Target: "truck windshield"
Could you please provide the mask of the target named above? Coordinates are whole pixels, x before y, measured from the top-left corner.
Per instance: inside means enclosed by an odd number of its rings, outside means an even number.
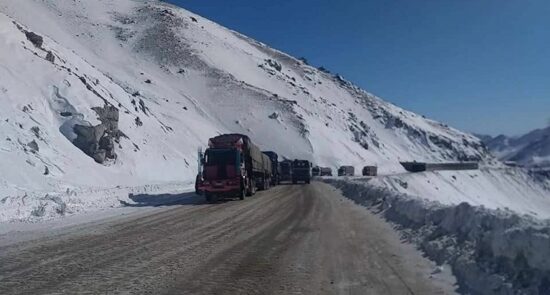
[[[309,162],[305,161],[296,161],[293,163],[293,167],[296,168],[309,168]]]
[[[238,159],[236,150],[225,149],[223,150],[207,150],[205,154],[205,166],[230,165],[235,165]]]

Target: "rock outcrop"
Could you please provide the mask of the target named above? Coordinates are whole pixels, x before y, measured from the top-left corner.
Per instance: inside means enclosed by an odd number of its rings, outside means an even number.
[[[119,110],[115,107],[111,105],[106,105],[103,107],[96,107],[92,109],[98,114],[101,124],[94,126],[89,126],[77,124],[73,128],[73,130],[78,137],[72,143],[89,156],[93,158],[96,162],[101,164],[110,159],[116,159],[115,142],[116,140],[118,142],[122,133],[118,130]]]

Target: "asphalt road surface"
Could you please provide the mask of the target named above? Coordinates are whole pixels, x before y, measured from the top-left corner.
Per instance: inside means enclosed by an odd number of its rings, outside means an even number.
[[[242,201],[229,201],[217,204],[207,204],[199,197],[189,197],[183,202],[168,205],[160,210],[152,210],[122,218],[94,223],[69,229],[62,233],[0,247],[0,294],[453,294],[453,288],[447,279],[429,275],[435,267],[410,245],[402,243],[393,228],[375,215],[343,198],[336,190],[325,184],[316,182],[309,185],[282,185]]]

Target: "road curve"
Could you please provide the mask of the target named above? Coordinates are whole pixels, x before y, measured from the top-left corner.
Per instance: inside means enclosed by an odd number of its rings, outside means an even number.
[[[98,224],[63,234],[0,247],[0,294],[274,294],[451,294],[453,288],[430,277],[429,272],[433,266],[409,245],[403,245],[392,228],[378,217],[344,199],[337,191],[324,183],[313,183],[309,185],[279,186],[242,201],[232,201],[216,204],[205,204],[200,197],[191,197],[185,202],[168,206],[163,210]]]

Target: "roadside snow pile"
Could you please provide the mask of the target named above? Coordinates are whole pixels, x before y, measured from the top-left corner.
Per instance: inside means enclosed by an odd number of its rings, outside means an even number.
[[[543,179],[538,180],[532,177],[522,168],[502,167],[497,169],[484,167],[479,170],[461,171],[438,171],[418,173],[409,173],[374,177],[368,184],[388,188],[399,193],[415,196],[430,201],[435,201],[447,205],[456,205],[462,202],[467,202],[474,206],[483,206],[489,209],[508,209],[519,214],[527,214],[540,219],[550,218],[550,189]]]
[[[451,265],[463,293],[491,295],[504,294],[550,294],[550,221],[541,221],[528,216],[521,216],[508,210],[492,210],[463,203],[451,206],[432,201],[428,201],[398,193],[390,189],[369,185],[366,181],[329,179],[325,181],[342,190],[344,195],[357,203],[383,215],[386,219],[398,225],[405,239],[418,245],[428,257],[438,263]]]
[[[173,183],[152,184],[134,187],[128,186],[119,186],[110,188],[94,187],[84,188],[80,187],[68,188],[63,192],[28,192],[5,197],[0,200],[0,222],[13,222],[17,221],[30,222],[39,222],[80,213],[124,206],[137,207],[149,206],[154,207],[170,202],[177,203],[182,197],[188,195],[184,192],[191,192],[193,189],[193,183],[183,183],[175,182]],[[134,196],[148,196],[147,203]],[[169,199],[163,198],[162,194],[172,194]]]

